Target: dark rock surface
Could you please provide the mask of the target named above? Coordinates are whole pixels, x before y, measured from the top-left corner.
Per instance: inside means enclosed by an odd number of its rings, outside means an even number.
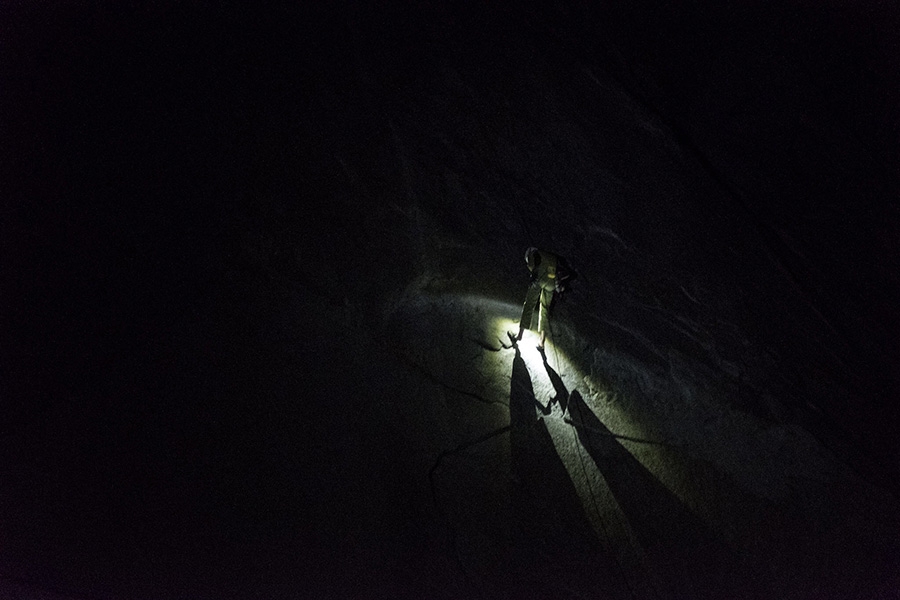
[[[900,238],[900,18],[887,6],[837,3],[638,3],[549,2],[545,8],[346,2],[324,8],[56,3],[6,3],[0,11],[0,123],[2,130],[0,461],[0,592],[13,598],[900,598],[900,450],[897,443]],[[555,310],[544,356],[530,337],[507,349],[528,280],[522,255],[530,244],[564,254],[580,276]]]

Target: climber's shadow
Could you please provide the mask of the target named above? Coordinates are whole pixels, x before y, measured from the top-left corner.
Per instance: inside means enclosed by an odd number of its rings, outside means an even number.
[[[579,440],[599,469],[622,510],[642,547],[646,550],[669,551],[677,548],[681,554],[687,550],[695,555],[716,556],[719,561],[731,552],[728,547],[666,487],[623,446],[588,406],[579,392],[575,389],[568,397],[569,414],[577,432]]]
[[[545,413],[550,412],[535,397],[532,381],[525,362],[517,346],[512,368],[510,395],[510,440],[512,480],[512,503],[516,517],[515,536],[524,547],[541,548],[545,554],[556,557],[554,561],[572,553],[582,553],[594,550],[598,541],[585,515],[570,477],[557,452],[544,421],[537,416],[536,408]]]
[[[554,401],[559,403],[564,412],[568,411],[580,443],[596,464],[626,516],[640,543],[646,548],[662,542],[684,543],[685,529],[693,531],[705,531],[705,525],[690,513],[677,498],[620,443],[594,413],[577,390],[568,391],[559,374],[549,365],[545,352],[541,350],[544,367],[555,391]]]
[[[569,394],[559,374],[548,364],[545,348],[539,347],[539,352],[541,356],[544,366],[555,392],[555,396],[551,401],[551,405],[557,402],[564,413],[568,410]]]

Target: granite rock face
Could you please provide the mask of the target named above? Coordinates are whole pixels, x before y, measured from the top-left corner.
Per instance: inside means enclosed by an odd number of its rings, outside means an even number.
[[[900,590],[897,421],[898,155],[896,17],[883,8],[849,14],[838,4],[817,7],[607,6],[559,2],[538,10],[346,2],[321,11],[290,6],[212,11],[182,5],[5,7],[3,120],[9,169],[3,219],[3,396],[9,400],[0,432],[0,589],[20,598],[480,598],[891,598]],[[530,333],[512,345],[529,277],[522,255],[532,245],[565,255],[579,276],[554,307],[545,352]]]

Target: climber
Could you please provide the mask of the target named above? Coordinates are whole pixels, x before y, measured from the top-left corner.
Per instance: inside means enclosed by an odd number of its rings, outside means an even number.
[[[528,268],[531,273],[531,284],[527,292],[522,314],[519,325],[519,331],[516,339],[521,341],[525,328],[540,333],[540,343],[539,348],[543,348],[546,337],[549,315],[553,302],[555,294],[563,292],[567,283],[572,278],[574,273],[568,266],[563,258],[553,253],[532,247],[526,251],[525,260]]]

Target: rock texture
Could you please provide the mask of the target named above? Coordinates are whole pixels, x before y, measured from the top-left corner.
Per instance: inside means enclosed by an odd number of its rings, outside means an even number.
[[[344,1],[320,10],[291,6],[199,8],[189,4],[3,6],[0,46],[3,85],[2,348],[4,415],[0,428],[0,591],[17,598],[894,598],[900,589],[900,456],[897,445],[898,157],[898,24],[890,8],[819,4],[737,5],[551,2],[541,9]],[[530,335],[511,345],[528,279],[522,253],[531,244],[566,256],[579,276],[555,307],[544,354]]]

